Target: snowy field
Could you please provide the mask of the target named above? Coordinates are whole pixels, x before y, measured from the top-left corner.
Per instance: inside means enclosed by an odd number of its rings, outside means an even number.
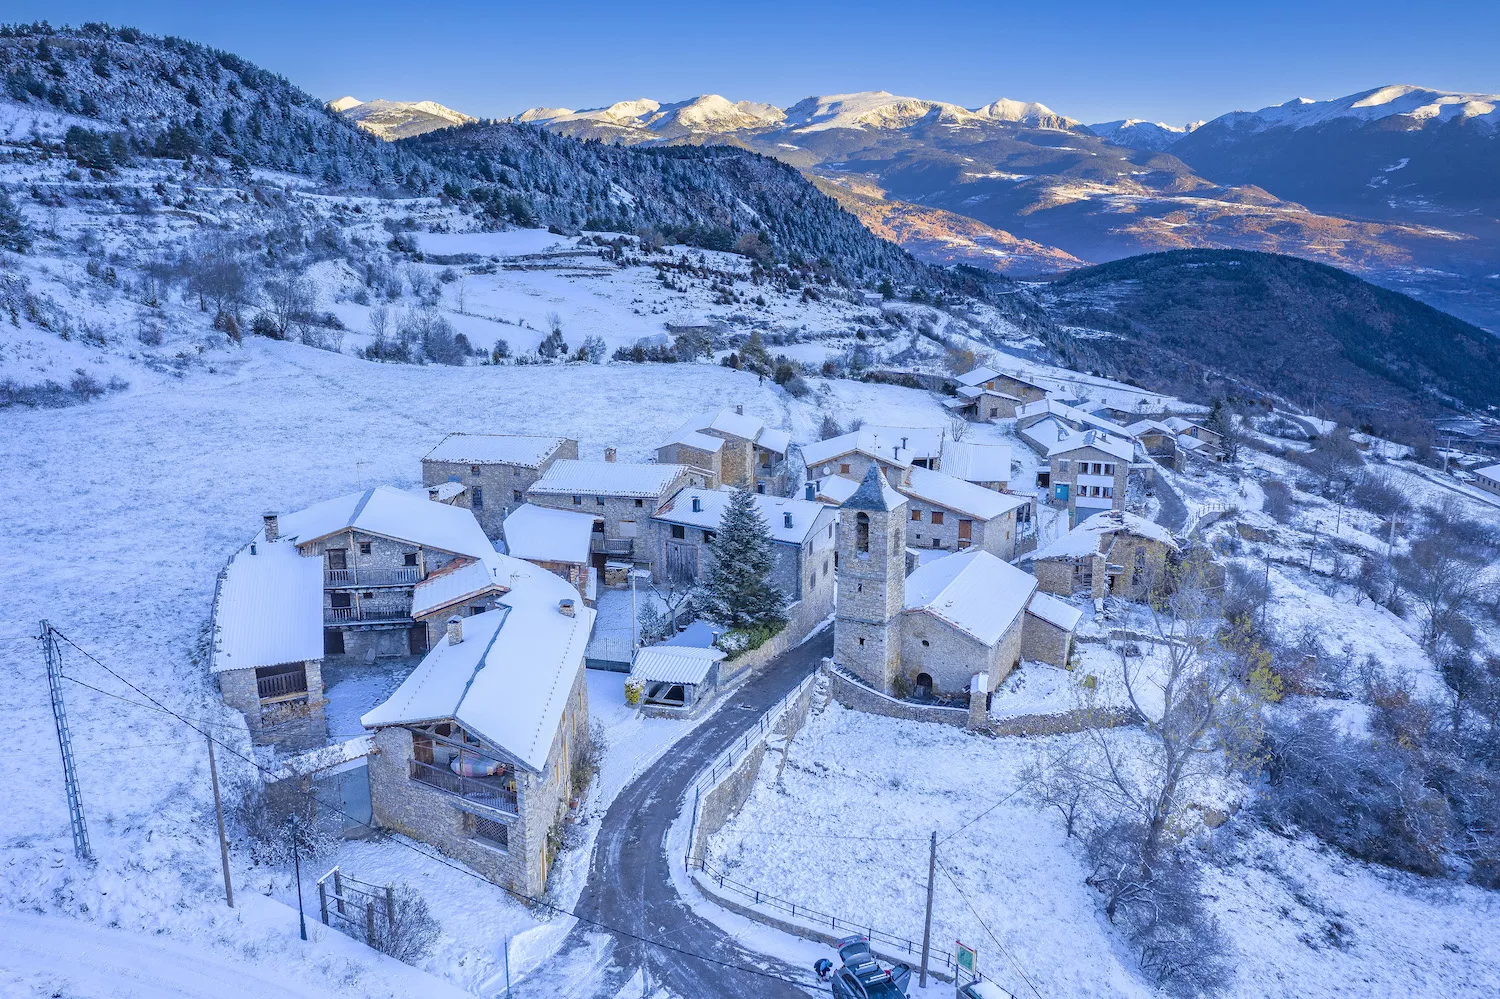
[[[947,949],[956,938],[978,949],[981,969],[1018,995],[1031,995],[1019,968],[1048,999],[1152,996],[1104,919],[1085,878],[1089,872],[1077,842],[1066,839],[1061,819],[1012,796],[1025,766],[1057,740],[991,739],[941,725],[863,715],[830,703],[791,743],[784,770],[771,753],[745,809],[711,841],[709,860],[746,884],[914,939],[921,939],[929,834],[938,832],[940,872],[936,881],[933,938]],[[1253,832],[1222,845],[1219,864],[1207,867],[1210,903],[1232,941],[1236,977],[1226,995],[1322,999],[1388,996],[1488,997],[1500,991],[1500,899],[1472,887],[1426,880],[1354,863],[1308,843]]]

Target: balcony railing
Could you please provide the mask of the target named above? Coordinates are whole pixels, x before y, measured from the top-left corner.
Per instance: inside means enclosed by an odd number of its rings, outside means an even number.
[[[257,678],[258,696],[262,701],[271,700],[307,693],[307,677],[304,669]]]
[[[591,538],[590,547],[592,552],[610,555],[619,555],[628,556],[633,555],[634,539],[627,538],[619,539],[606,539],[595,536]]]
[[[410,776],[412,780],[423,783],[470,802],[512,815],[518,815],[517,794],[507,786],[515,778],[507,771],[492,777],[467,777],[458,775],[443,767],[412,760],[410,764]]]
[[[410,603],[400,604],[377,604],[366,602],[359,606],[325,608],[325,622],[332,623],[365,622],[375,622],[399,620],[411,618],[411,607]]]
[[[348,568],[338,569],[333,568],[325,569],[325,583],[329,586],[373,586],[413,585],[421,580],[421,569],[414,567],[352,569]]]

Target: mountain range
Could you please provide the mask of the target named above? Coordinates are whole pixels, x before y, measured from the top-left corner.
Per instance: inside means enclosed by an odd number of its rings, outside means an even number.
[[[407,102],[379,100],[364,102],[349,95],[327,104],[330,109],[339,113],[362,129],[379,138],[390,141],[410,137],[434,130],[473,122],[477,119],[432,101]]]
[[[670,104],[642,98],[595,109],[531,108],[514,119],[578,138],[630,145],[733,144],[781,159],[803,171],[873,229],[890,234],[920,258],[939,263],[964,261],[1022,277],[1152,251],[1200,247],[1248,249],[1293,254],[1340,266],[1500,331],[1500,148],[1500,97],[1388,85],[1330,101],[1295,100],[1273,107],[1177,126],[1135,119],[1085,124],[1038,103],[1001,99],[977,108],[880,92],[813,96],[786,107],[707,94]]]

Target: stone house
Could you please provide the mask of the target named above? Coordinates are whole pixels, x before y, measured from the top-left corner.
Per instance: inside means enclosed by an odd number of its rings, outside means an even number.
[[[530,570],[525,564],[509,556],[492,551],[479,560],[459,559],[430,574],[413,588],[412,618],[426,629],[424,650],[434,647],[446,632],[448,622],[453,616],[466,617],[485,613],[501,605],[505,594],[509,592],[511,577]]]
[[[755,502],[772,540],[772,582],[790,604],[805,601],[803,619],[814,613],[820,621],[832,607],[834,585],[833,558],[836,542],[837,509],[822,502],[755,494]],[[659,508],[651,521],[657,553],[652,563],[654,582],[688,582],[702,578],[707,571],[710,549],[733,492],[726,488],[716,490],[688,487],[681,489]]]
[[[906,428],[890,428],[899,431],[887,438],[869,429],[862,429],[800,446],[801,454],[808,478],[814,480],[835,475],[860,482],[871,465],[878,465],[890,485],[897,485],[903,481],[917,454],[908,435],[898,432]]]
[[[1124,510],[1129,467],[1134,455],[1134,444],[1130,441],[1094,430],[1088,430],[1057,442],[1048,452],[1051,497],[1053,502],[1067,507],[1071,526],[1101,510]]]
[[[210,669],[227,704],[243,713],[253,741],[259,744],[276,743],[293,749],[322,743],[324,735],[324,699],[321,672],[323,653],[323,573],[319,560],[302,557],[291,542],[256,540],[237,553],[227,565],[217,585],[212,618],[212,656]]]
[[[657,461],[679,463],[713,474],[702,481],[711,489],[721,485],[745,488],[768,495],[783,495],[787,486],[785,461],[790,445],[790,435],[785,431],[767,427],[760,419],[745,415],[743,405],[736,405],[732,410],[724,409],[684,422],[671,440],[657,448]]]
[[[362,724],[373,733],[374,748],[369,765],[373,818],[380,826],[426,842],[512,891],[536,897],[544,892],[558,834],[574,792],[573,767],[578,749],[589,738],[587,689],[583,658],[595,611],[578,605],[574,587],[540,567],[524,566],[497,608],[471,617],[451,619],[446,634],[390,698],[361,717]]]
[[[1160,525],[1130,513],[1112,510],[1094,514],[1032,556],[1033,570],[1043,591],[1064,596],[1084,594],[1095,600],[1110,596],[1136,601],[1148,599],[1164,582],[1166,567],[1180,555],[1180,548],[1170,532]]]
[[[1182,450],[1178,446],[1178,433],[1160,421],[1149,419],[1135,422],[1125,427],[1124,432],[1137,441],[1148,456],[1156,459],[1177,470],[1181,469]]]
[[[674,435],[673,439],[657,448],[656,459],[659,463],[682,465],[702,474],[704,483],[708,488],[718,488],[723,480],[723,457],[726,443],[724,438],[705,434],[686,425]]]
[[[302,556],[317,560],[323,576],[322,612],[325,656],[346,655],[361,659],[422,653],[427,647],[427,630],[412,615],[413,588],[430,575],[458,561],[475,562],[495,552],[472,512],[385,485],[325,501],[284,517],[268,513],[258,542],[289,540]]]
[[[504,521],[504,540],[508,554],[544,568],[572,583],[590,606],[596,602],[599,582],[598,573],[591,564],[591,543],[595,521],[591,514],[543,507],[528,503],[513,510]]]
[[[955,551],[978,547],[1008,561],[1035,544],[1035,519],[1032,515],[1033,501],[1028,497],[994,491],[942,473],[914,467],[908,470],[905,482],[896,488],[907,498],[907,544],[912,547]]]
[[[618,462],[609,457],[602,461],[562,459],[553,462],[546,471],[528,490],[525,499],[538,506],[586,514],[592,517],[591,558],[593,566],[602,576],[608,560],[651,566],[656,552],[647,535],[648,520],[665,500],[686,485],[702,485],[707,476],[686,466],[670,464]]]
[[[957,404],[953,408],[962,414],[981,421],[1015,417],[1017,408],[1029,402],[1045,399],[1049,393],[1047,388],[1019,374],[1007,374],[982,365],[958,377]]]
[[[838,533],[838,585],[835,614],[835,661],[875,689],[887,694],[908,692],[943,697],[967,697],[975,677],[983,675],[987,693],[992,691],[1020,661],[1028,646],[1045,661],[1066,665],[1069,640],[1059,640],[1057,620],[1066,618],[1048,605],[1035,615],[1026,613],[1038,586],[1036,579],[986,551],[976,548],[928,561],[906,576],[904,524],[908,522],[907,498],[887,485],[874,465],[841,509]]]
[[[1026,404],[1018,409],[1016,415],[1017,436],[1041,456],[1046,457],[1051,447],[1059,441],[1085,431],[1092,430],[1128,439],[1128,430],[1113,422],[1056,399],[1049,398]]]
[[[527,490],[556,459],[578,458],[578,441],[566,438],[553,437],[453,433],[448,435],[422,459],[423,486],[438,487],[445,483],[458,483],[465,487],[463,493],[455,498],[456,503],[470,508],[486,534],[492,538],[500,537],[504,517],[523,502]]]

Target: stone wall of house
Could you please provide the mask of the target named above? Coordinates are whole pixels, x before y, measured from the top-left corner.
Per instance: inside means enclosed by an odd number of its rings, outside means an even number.
[[[1074,560],[1066,558],[1037,559],[1032,567],[1041,592],[1062,596],[1071,596],[1074,592]]]
[[[650,518],[666,499],[688,484],[702,485],[703,474],[686,473],[676,478],[657,497],[624,497],[593,493],[573,494],[557,494],[532,491],[527,497],[535,505],[589,514],[602,520],[605,540],[614,541],[629,538],[634,540],[633,559],[638,563],[653,567],[657,558],[657,548],[653,541],[653,531]]]
[[[393,626],[377,628],[357,628],[353,626],[338,628],[343,634],[344,648],[343,659],[359,662],[369,662],[380,657],[396,657],[409,655],[411,647],[409,634],[410,628],[418,626],[414,623],[408,624],[397,623]]]
[[[1019,661],[1022,629],[1018,618],[994,646],[988,646],[925,611],[912,610],[901,614],[901,659],[900,672],[911,690],[916,688],[918,675],[925,673],[932,678],[934,692],[940,695],[957,697],[967,693],[973,675],[984,672],[989,674],[989,690],[993,690]]]
[[[908,498],[907,531],[908,545],[915,548],[955,551],[961,549],[959,535],[961,522],[968,521],[971,526],[971,537],[967,546],[982,549],[1006,561],[1015,557],[1017,544],[1015,514],[1014,509],[988,521],[920,500]],[[934,510],[943,512],[943,524],[931,523]],[[920,511],[921,520],[912,519],[912,511]]]
[[[426,648],[430,649],[445,638],[448,620],[453,616],[468,617],[494,609],[503,602],[503,597],[493,593],[488,593],[437,609],[416,619],[426,630]]]
[[[535,469],[506,463],[475,463],[423,460],[423,485],[431,486],[450,481],[462,482],[468,487],[469,505],[488,537],[497,538],[502,535],[504,518],[525,500],[526,491],[557,458],[578,458],[578,441],[569,439],[564,442]],[[475,502],[475,488],[480,490],[481,506]]]
[[[1070,526],[1075,525],[1088,517],[1105,509],[1125,510],[1129,462],[1092,447],[1081,447],[1062,455],[1052,456],[1050,460],[1051,481],[1054,488],[1059,483],[1067,483],[1069,487],[1068,505]],[[1076,503],[1078,495],[1078,475],[1091,473],[1081,471],[1079,465],[1084,462],[1114,465],[1111,506],[1080,506]]]
[[[722,439],[726,442],[720,451],[720,475],[722,483],[726,485],[753,489],[755,481],[755,450],[753,442],[729,434],[705,429],[702,433]]]
[[[1020,653],[1023,659],[1043,662],[1060,667],[1066,667],[1072,642],[1072,633],[1028,612],[1023,615]]]
[[[670,443],[657,448],[657,462],[665,464],[677,464],[689,466],[709,474],[708,480],[704,483],[707,488],[717,489],[723,479],[722,456],[720,451],[708,451],[683,444]]]
[[[889,691],[900,662],[900,614],[904,606],[906,506],[901,502],[893,512],[844,510],[837,530],[839,558],[835,632],[835,659],[878,688]],[[855,547],[860,514],[869,515],[869,552],[859,553]]]
[[[311,660],[303,664],[306,676],[307,694],[305,698],[262,704],[259,696],[256,668],[218,672],[216,678],[224,703],[244,715],[253,742],[262,745],[272,744],[289,748],[303,748],[322,743],[326,734],[324,710],[326,703],[321,676],[321,660]]]
[[[1168,546],[1157,539],[1141,537],[1122,532],[1115,534],[1108,556],[1109,563],[1122,567],[1124,571],[1111,580],[1110,594],[1125,600],[1140,601],[1148,599],[1152,587],[1162,581],[1168,553]]]

